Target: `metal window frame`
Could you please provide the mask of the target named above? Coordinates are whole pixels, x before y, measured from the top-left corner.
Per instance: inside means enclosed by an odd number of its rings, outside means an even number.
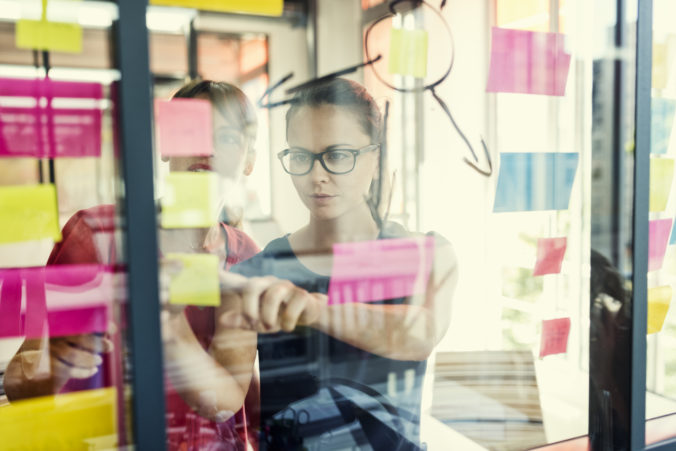
[[[160,322],[156,213],[153,176],[152,103],[151,76],[149,61],[148,31],[146,25],[147,0],[118,0],[118,19],[113,24],[113,33],[116,64],[120,72],[120,77],[116,108],[124,187],[123,211],[128,288],[129,345],[132,381],[133,429],[132,439],[136,448],[141,450],[162,448],[166,442],[164,379]]]

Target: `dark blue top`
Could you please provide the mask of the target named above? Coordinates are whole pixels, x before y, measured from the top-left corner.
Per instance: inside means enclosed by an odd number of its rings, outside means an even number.
[[[378,428],[367,427],[368,431],[363,432],[365,420],[354,413],[369,405],[390,428],[382,430],[396,429],[406,443],[417,443],[422,382],[426,366],[426,361],[399,361],[380,356],[350,345],[312,328],[299,326],[292,333],[258,334],[258,345],[261,386],[261,449],[291,448],[305,440],[322,435],[322,449],[326,449],[328,433],[331,437],[339,435],[327,432],[351,423],[353,439],[362,445],[367,441],[375,449],[394,449],[392,440],[400,440],[396,433],[380,446],[374,445],[373,434]],[[330,278],[313,272],[300,262],[291,248],[287,235],[269,243],[261,253],[233,267],[232,271],[249,277],[270,275],[288,280],[310,292],[327,293]],[[321,421],[317,421],[316,411],[312,411],[307,425],[292,428],[289,422],[279,422],[280,413],[288,412],[283,418],[291,418],[294,412],[310,404],[316,406],[328,397],[318,395],[321,389],[332,396]],[[409,236],[402,226],[390,222],[379,238],[392,238]],[[281,441],[265,435],[286,434],[299,435],[298,441]],[[404,298],[379,301],[373,304],[403,304]],[[266,448],[266,442],[278,444]],[[412,449],[406,445],[400,449]],[[375,432],[381,436],[386,432]]]

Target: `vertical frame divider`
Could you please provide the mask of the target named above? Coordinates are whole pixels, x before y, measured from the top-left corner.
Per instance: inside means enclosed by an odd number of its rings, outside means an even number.
[[[166,442],[162,347],[160,331],[159,293],[158,284],[158,255],[156,217],[156,207],[154,197],[151,107],[152,97],[149,58],[148,31],[146,25],[147,0],[118,0],[119,16],[113,27],[116,64],[121,74],[119,83],[117,112],[124,187],[123,216],[126,234],[125,247],[128,276],[128,309],[130,357],[133,393],[133,440],[137,450],[163,449]]]
[[[631,434],[630,441],[631,449],[637,450],[645,448],[646,362],[647,305],[648,244],[649,230],[648,224],[649,214],[651,119],[652,35],[653,0],[638,0],[636,52],[635,149],[634,176],[633,235],[633,250],[632,312],[631,387]]]

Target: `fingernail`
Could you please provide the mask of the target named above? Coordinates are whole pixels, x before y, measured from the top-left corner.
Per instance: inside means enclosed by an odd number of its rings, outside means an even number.
[[[103,362],[102,356],[96,355],[94,361],[95,361],[95,365],[98,366],[102,364]]]

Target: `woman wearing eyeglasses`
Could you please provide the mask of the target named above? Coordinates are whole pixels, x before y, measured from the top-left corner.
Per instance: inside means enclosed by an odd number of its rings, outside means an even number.
[[[334,79],[304,89],[296,95],[286,116],[288,148],[278,154],[284,169],[290,176],[301,200],[309,212],[309,222],[297,231],[272,241],[261,253],[234,267],[233,271],[249,276],[276,276],[314,294],[310,296],[254,296],[222,308],[230,309],[230,327],[244,329],[242,336],[257,344],[261,382],[261,449],[332,449],[356,446],[377,449],[417,449],[422,381],[428,356],[445,333],[450,319],[450,304],[457,277],[454,255],[448,242],[436,235],[411,234],[394,222],[381,222],[378,207],[371,202],[379,188],[384,159],[382,141],[382,117],[373,99],[361,85],[344,79]],[[382,294],[365,302],[352,302],[328,297],[332,273],[336,282],[334,247],[358,243],[377,246],[381,239],[413,238],[433,240],[431,270],[420,291],[390,299],[384,293],[397,291],[385,281],[361,280],[373,289],[380,282]],[[372,261],[375,255],[355,246],[358,258],[371,272],[389,261]]]

